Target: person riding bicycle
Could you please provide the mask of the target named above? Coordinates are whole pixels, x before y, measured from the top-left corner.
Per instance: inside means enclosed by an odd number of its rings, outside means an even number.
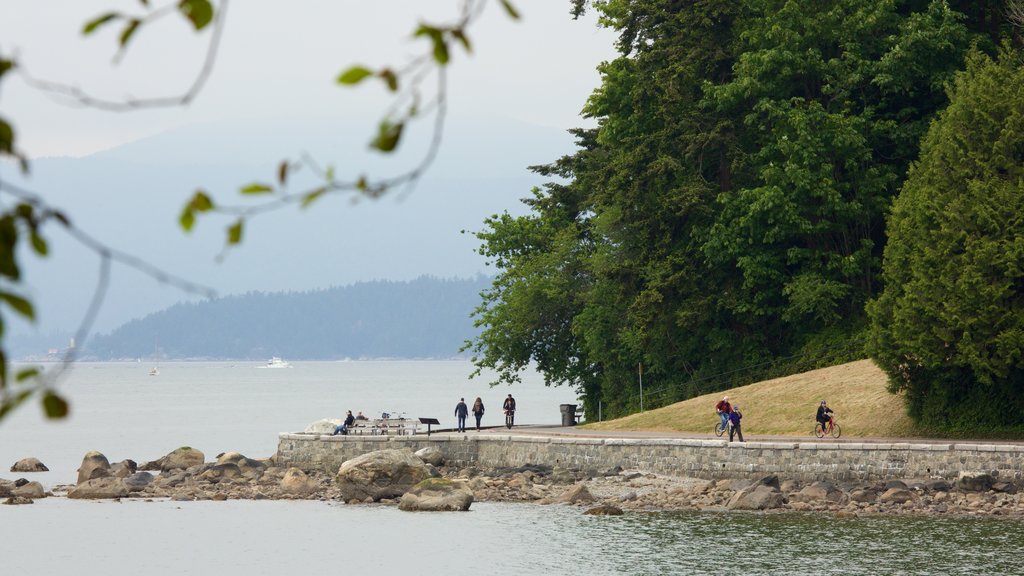
[[[826,400],[822,400],[817,410],[816,417],[816,421],[820,423],[823,430],[827,430],[828,423],[831,419],[831,415],[833,412],[827,405]]]
[[[723,431],[727,429],[729,423],[730,415],[732,411],[732,407],[729,401],[728,395],[727,395],[715,405],[715,412],[719,415],[721,422],[721,428]]]

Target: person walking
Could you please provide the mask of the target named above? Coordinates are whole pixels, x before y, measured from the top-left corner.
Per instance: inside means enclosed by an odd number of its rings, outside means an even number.
[[[731,424],[729,431],[729,441],[733,442],[734,434],[738,436],[739,442],[744,442],[741,427],[742,414],[739,409],[739,405],[733,405],[729,417]]]
[[[475,418],[476,424],[476,430],[479,432],[481,428],[481,420],[485,410],[483,403],[480,397],[477,397],[474,402],[472,409],[472,412]]]
[[[465,422],[468,415],[468,408],[464,401],[464,398],[461,398],[455,408],[455,415],[457,418],[457,428],[458,432],[463,433],[465,432]]]
[[[510,429],[514,423],[514,415],[516,408],[516,402],[511,393],[509,394],[503,404],[503,409],[506,416],[506,426]]]

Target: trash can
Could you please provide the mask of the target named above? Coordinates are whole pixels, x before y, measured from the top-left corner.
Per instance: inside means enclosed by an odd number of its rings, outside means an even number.
[[[576,425],[575,416],[577,405],[573,404],[560,404],[561,418],[561,426],[572,426]]]

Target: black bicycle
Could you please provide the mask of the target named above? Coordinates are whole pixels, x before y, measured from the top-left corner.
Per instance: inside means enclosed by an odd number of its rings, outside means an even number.
[[[514,410],[505,410],[505,424],[508,429],[511,429],[514,423]]]

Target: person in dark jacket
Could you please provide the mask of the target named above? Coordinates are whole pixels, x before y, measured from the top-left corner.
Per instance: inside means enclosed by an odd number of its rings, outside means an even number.
[[[481,426],[481,420],[484,413],[484,406],[482,401],[480,397],[477,397],[473,405],[472,410],[476,423],[476,429],[479,433]]]
[[[458,432],[463,433],[465,432],[465,422],[468,415],[468,408],[464,401],[464,398],[460,398],[459,402],[455,408],[455,415],[457,418],[458,425],[457,426]]]
[[[514,415],[516,408],[516,402],[511,393],[508,396],[503,404],[503,409],[506,416],[506,426],[510,429],[514,423]]]
[[[827,426],[833,412],[827,405],[827,401],[822,400],[816,412],[816,421],[820,423],[823,430],[827,430]]]
[[[354,423],[355,419],[352,414],[351,410],[349,410],[345,419],[343,423],[336,427],[332,435],[337,435],[339,434],[344,435],[348,435],[348,428]]]
[[[729,441],[733,442],[734,435],[738,436],[739,442],[744,442],[741,427],[742,414],[739,409],[739,405],[733,405],[729,414],[729,417],[731,425],[729,429]]]

